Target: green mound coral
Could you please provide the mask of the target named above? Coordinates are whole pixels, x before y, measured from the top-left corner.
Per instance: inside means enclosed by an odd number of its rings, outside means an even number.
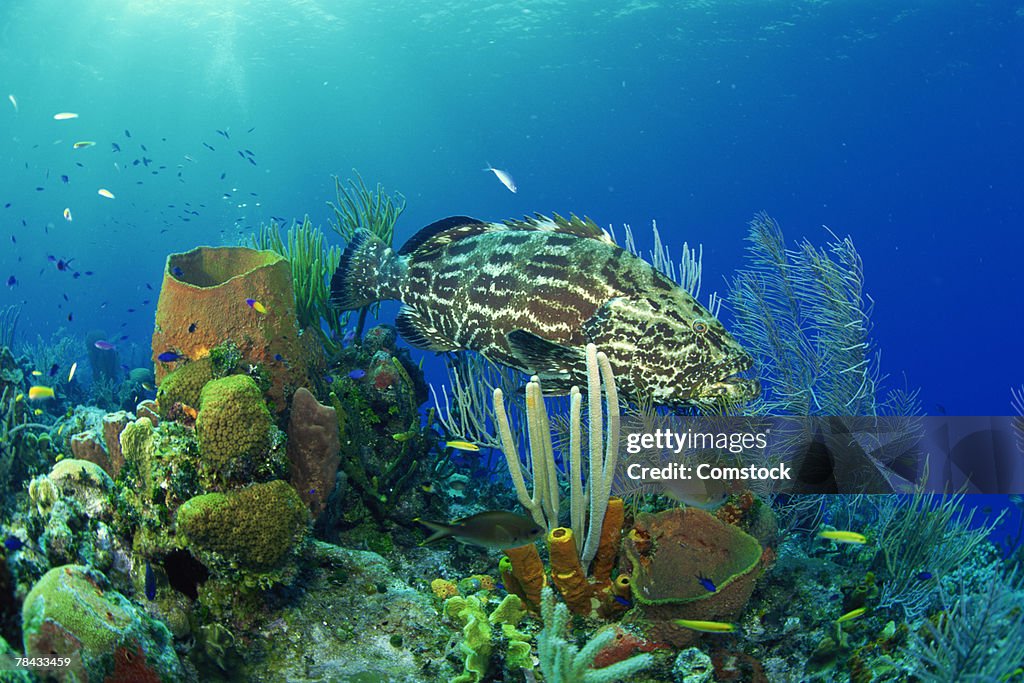
[[[214,378],[213,356],[208,356],[186,364],[167,375],[160,383],[157,393],[157,399],[161,418],[168,419],[170,412],[176,403],[194,407],[199,405],[202,388]]]
[[[191,550],[196,551],[205,563],[219,559],[254,571],[266,571],[277,567],[304,536],[308,521],[308,510],[295,490],[284,481],[277,480],[226,493],[214,493],[197,496],[189,500],[178,509],[176,517],[177,529],[187,538]]]
[[[196,431],[200,452],[204,465],[211,474],[228,479],[243,473],[255,470],[259,466],[254,460],[266,454],[271,445],[272,418],[263,400],[262,392],[253,380],[245,375],[233,375],[208,382],[203,388],[200,397],[200,406],[196,422]]]
[[[35,585],[26,597],[22,610],[23,639],[26,657],[68,657],[71,663],[62,674],[67,681],[103,680],[127,652],[130,660],[138,654],[144,658],[137,663],[151,676],[145,680],[180,680],[183,672],[172,645],[172,636],[165,626],[137,609],[119,592],[104,589],[102,576],[90,573],[86,566],[67,565],[52,568]]]

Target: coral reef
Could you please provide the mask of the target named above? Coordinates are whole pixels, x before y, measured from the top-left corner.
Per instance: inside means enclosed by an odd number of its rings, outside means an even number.
[[[66,670],[78,680],[102,680],[112,670],[123,669],[129,662],[149,673],[151,679],[181,679],[183,671],[171,643],[172,637],[166,627],[137,608],[121,594],[106,587],[104,578],[82,565],[55,566],[39,580],[25,599],[23,609],[24,650],[27,657],[51,656],[66,657],[72,661]]]
[[[278,480],[262,484],[255,484],[243,489],[226,493],[212,493],[194,497],[178,508],[176,516],[177,528],[189,542],[189,546],[207,566],[238,567],[263,572],[276,568],[291,552],[305,535],[308,519],[308,511],[294,489],[285,482]]]
[[[688,647],[698,639],[698,632],[678,626],[674,621],[680,619],[725,622],[735,622],[751,595],[762,566],[762,548],[755,538],[699,509],[690,507],[670,509],[656,514],[642,513],[637,516],[635,526],[626,536],[622,546],[628,563],[635,607],[626,616],[625,621],[641,623],[652,639],[679,647]],[[710,590],[701,580],[701,576],[710,579],[715,590]]]
[[[202,388],[198,413],[195,422],[195,429],[202,460],[202,475],[210,481],[228,487],[254,480],[255,474],[263,464],[271,447],[273,422],[260,389],[248,375],[234,375],[210,381]]]
[[[569,620],[569,609],[563,604],[556,604],[551,588],[545,588],[542,595],[542,612],[544,627],[537,636],[537,645],[540,667],[546,683],[581,683],[585,681],[592,683],[609,682],[628,678],[651,665],[653,661],[652,656],[646,653],[640,654],[599,669],[593,668],[594,660],[600,651],[610,644],[616,635],[613,629],[606,629],[599,632],[581,649],[567,640],[565,634]]]
[[[309,508],[315,520],[325,506],[328,497],[334,489],[336,477],[340,463],[340,445],[336,409],[320,404],[306,388],[299,388],[294,395],[289,419],[287,451],[290,481]]]
[[[202,359],[213,348],[230,340],[238,347],[243,362],[263,367],[270,380],[267,395],[276,413],[284,412],[293,390],[305,384],[312,346],[302,338],[296,319],[291,269],[288,262],[277,253],[237,247],[200,247],[190,251],[168,257],[156,313],[156,324],[152,340],[153,360],[156,365],[156,378],[159,383],[177,364],[159,361],[160,354],[171,352],[192,360]]]

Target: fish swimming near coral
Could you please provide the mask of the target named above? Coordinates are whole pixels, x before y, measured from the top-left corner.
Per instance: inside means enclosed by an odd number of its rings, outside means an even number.
[[[461,542],[493,549],[506,549],[530,544],[544,536],[544,530],[531,519],[510,512],[500,511],[486,511],[472,516],[456,520],[449,524],[426,521],[418,518],[414,520],[430,529],[433,533],[420,544],[425,545],[449,537]]]
[[[155,599],[156,595],[156,579],[154,571],[149,560],[146,560],[145,567],[144,588],[146,598],[151,601]]]
[[[838,530],[828,530],[819,532],[818,537],[824,539],[831,540],[837,543],[852,544],[865,544],[868,540],[864,535],[857,532]]]
[[[586,384],[586,345],[592,342],[609,357],[620,394],[631,400],[646,397],[659,404],[682,405],[722,399],[735,403],[757,397],[760,383],[736,375],[752,366],[752,359],[716,319],[687,292],[643,260],[618,247],[606,232],[588,219],[555,216],[494,223],[461,216],[446,218],[422,229],[396,252],[368,230],[357,230],[332,278],[332,300],[343,310],[356,310],[380,300],[397,299],[404,303],[395,324],[411,345],[437,352],[473,349],[491,360],[539,376],[546,393],[560,394]]]

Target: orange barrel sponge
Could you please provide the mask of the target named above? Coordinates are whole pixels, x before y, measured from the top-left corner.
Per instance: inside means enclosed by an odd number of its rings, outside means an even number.
[[[152,347],[157,381],[186,362],[205,357],[214,348],[230,340],[241,351],[242,363],[261,366],[272,382],[267,395],[277,413],[285,410],[292,391],[306,383],[308,357],[311,351],[301,337],[296,317],[292,275],[289,262],[278,253],[239,247],[203,247],[168,257],[157,307]]]
[[[512,565],[512,575],[517,582],[522,593],[517,593],[531,611],[539,611],[540,599],[540,593],[546,582],[544,566],[535,543],[523,546],[503,550]],[[507,581],[506,588],[512,590]]]
[[[621,497],[613,497],[609,499],[604,518],[598,548],[592,566],[593,570],[592,574],[598,586],[605,586],[610,582],[612,570],[619,552],[621,533],[624,522],[624,503]]]
[[[581,565],[573,534],[570,528],[558,527],[550,531],[547,536],[551,569],[552,582],[562,596],[566,604],[574,614],[589,615],[592,609],[591,600],[591,589]]]

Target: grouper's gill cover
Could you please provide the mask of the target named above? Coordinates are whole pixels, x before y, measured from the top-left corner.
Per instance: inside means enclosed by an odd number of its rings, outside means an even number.
[[[760,389],[757,381],[734,376],[750,367],[752,360],[717,320],[688,293],[643,260],[621,249],[591,220],[556,216],[492,223],[461,216],[444,219],[420,230],[397,253],[368,231],[357,229],[332,279],[332,299],[341,310],[353,310],[383,299],[398,299],[404,304],[395,322],[401,334],[415,347],[437,351],[474,350],[495,361],[541,377],[545,393],[565,393],[573,385],[586,386],[585,346],[592,342],[609,357],[620,393],[630,400],[648,397],[658,404],[677,405],[716,399],[743,401],[756,397]]]

